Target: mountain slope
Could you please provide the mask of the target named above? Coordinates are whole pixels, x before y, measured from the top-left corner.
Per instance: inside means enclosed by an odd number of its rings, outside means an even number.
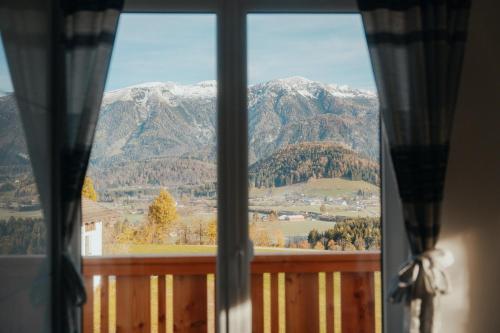
[[[378,107],[376,95],[359,90],[311,81],[300,77],[275,80],[249,87],[249,129],[251,153],[250,159],[254,161],[270,155],[274,151],[289,144],[318,141],[328,141],[342,144],[355,151],[373,159],[378,159],[378,147],[376,143],[378,132]]]
[[[185,86],[170,83],[149,83],[122,89],[107,93],[104,99],[94,147],[93,158],[96,162],[103,160],[139,159],[162,156],[171,157],[186,154],[204,155],[208,158],[215,158],[216,112],[216,84],[213,80]],[[377,141],[378,125],[377,99],[373,94],[357,90],[324,84],[297,77],[271,81],[249,87],[249,137],[251,162],[268,156],[281,147],[306,141],[330,141],[342,144],[373,159],[378,159]]]
[[[216,157],[216,81],[206,81],[191,85],[181,85],[169,82],[151,82],[108,92],[104,96],[93,148],[89,172],[97,177],[105,177],[98,186],[115,186],[130,185],[135,179],[138,183],[155,184],[154,176],[158,175],[162,185],[186,183],[196,185],[214,181]],[[276,152],[289,146],[309,142],[335,143],[353,151],[365,158],[378,160],[378,109],[377,98],[373,93],[330,84],[325,84],[297,77],[269,81],[249,87],[249,159],[251,163],[271,157]],[[26,150],[19,118],[13,96],[0,97],[0,166],[26,163]]]
[[[121,161],[142,159],[161,156],[168,157],[177,157],[183,154],[206,150],[214,149],[215,126],[216,120],[215,107],[215,96],[216,86],[215,82],[204,82],[191,86],[181,86],[170,83],[156,83],[135,86],[107,93],[103,100],[92,156],[95,162],[114,160]]]
[[[0,166],[24,165],[28,165],[27,153],[27,149],[19,114],[17,111],[17,105],[13,95],[9,95],[0,97]]]
[[[360,158],[358,154],[350,150],[337,145],[326,143],[302,143],[300,144],[290,145],[275,152],[269,157],[263,159],[255,163],[249,167],[249,178],[250,184],[256,187],[279,187],[307,181],[311,178],[344,178],[350,180],[362,180],[377,185],[379,184],[379,177],[378,164],[368,159]]]

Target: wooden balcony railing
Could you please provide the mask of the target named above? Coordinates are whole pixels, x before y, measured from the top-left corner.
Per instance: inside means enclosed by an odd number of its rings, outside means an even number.
[[[252,262],[252,288],[253,332],[306,332],[365,333],[380,332],[381,305],[380,300],[380,254],[376,252],[353,252],[349,253],[276,255],[257,255]],[[187,256],[183,257],[88,257],[83,259],[83,270],[89,298],[84,308],[84,333],[99,332],[108,333],[159,332],[213,332],[215,319],[214,282],[215,256]],[[100,282],[93,277],[100,276]]]

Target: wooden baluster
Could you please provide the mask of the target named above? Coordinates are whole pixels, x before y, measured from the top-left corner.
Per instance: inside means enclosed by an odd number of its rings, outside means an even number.
[[[215,288],[216,288],[215,274],[207,274],[207,329],[207,333],[215,333],[215,327],[216,307],[216,292]]]
[[[264,319],[263,318],[264,305],[263,300],[263,274],[252,274],[251,281],[251,288],[252,296],[251,294],[252,302],[252,332],[259,333],[263,332]]]
[[[285,278],[286,320],[286,329],[287,333],[292,332],[308,332],[315,333],[319,332],[319,310],[318,287],[318,273],[286,273]]]
[[[174,332],[201,332],[205,333],[207,330],[207,286],[206,275],[175,275],[173,281]]]
[[[279,273],[272,273],[271,276],[271,333],[279,333]]]
[[[86,291],[87,299],[84,305],[83,310],[83,333],[93,333],[93,308],[94,304],[93,281],[93,276],[84,276],[84,282]]]
[[[342,332],[351,333],[351,332],[362,333],[375,333],[375,314],[374,291],[374,276],[373,272],[341,272],[341,291],[342,325]]]
[[[334,289],[333,274],[335,273],[329,272],[325,272],[325,286],[326,308],[326,332],[334,332]]]
[[[109,276],[101,276],[100,293],[100,333],[108,333],[109,331]]]
[[[150,317],[151,313],[150,294],[150,276],[116,276],[116,333],[150,333],[151,328]]]
[[[158,276],[158,333],[166,333],[166,277],[165,275],[162,275]]]

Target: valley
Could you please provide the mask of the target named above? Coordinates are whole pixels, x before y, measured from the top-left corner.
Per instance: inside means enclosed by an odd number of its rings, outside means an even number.
[[[380,216],[378,129],[378,106],[376,94],[343,86],[321,83],[298,77],[291,77],[249,86],[249,218],[254,236],[264,238],[261,246],[287,245],[304,241],[311,230],[325,231],[344,221],[359,218],[376,218]],[[150,82],[107,92],[103,100],[87,175],[93,181],[99,205],[117,213],[125,224],[135,228],[148,222],[148,208],[162,188],[173,195],[178,217],[169,233],[167,243],[202,244],[205,231],[217,215],[216,102],[216,81],[204,81],[193,85],[181,85],[169,82]],[[19,117],[13,96],[2,96],[0,100],[0,115],[2,130],[0,136],[0,212],[1,218],[41,216],[40,205]]]

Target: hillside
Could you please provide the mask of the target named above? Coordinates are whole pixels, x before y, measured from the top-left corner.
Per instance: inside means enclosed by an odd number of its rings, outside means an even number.
[[[106,164],[102,164],[98,167],[89,167],[89,176],[93,179],[98,188],[112,188],[132,186],[162,186],[166,187],[189,186],[195,186],[216,181],[216,165],[212,163],[190,158],[173,158],[169,159],[162,158],[125,162],[117,162]]]
[[[270,156],[257,162],[250,166],[249,171],[249,181],[252,186],[259,187],[277,187],[295,184],[307,181],[312,178],[342,178],[350,180],[362,180],[377,185],[379,184],[379,175],[378,164],[370,160],[360,157],[357,153],[338,145],[326,143],[300,143],[302,144],[290,145],[277,151]]]
[[[170,82],[151,82],[128,87],[105,93],[102,105],[89,167],[89,174],[94,178],[99,191],[112,187],[143,185],[177,186],[181,184],[200,186],[214,182],[216,171],[216,81],[205,81],[196,84],[182,85]],[[307,142],[334,142],[359,155],[363,159],[378,160],[378,109],[377,98],[373,93],[342,86],[312,81],[299,77],[274,80],[249,87],[249,162],[253,163],[270,158],[275,158],[275,153],[287,147]],[[26,165],[27,152],[22,133],[22,129],[13,96],[2,96],[0,100],[0,165]],[[308,171],[297,170],[296,182],[308,176]],[[323,175],[322,171],[315,166],[311,172]],[[363,175],[372,182],[378,181],[369,175]],[[325,176],[329,175],[331,167],[326,166]],[[354,168],[353,180],[359,176]],[[341,176],[349,178],[349,174],[341,172]],[[287,181],[276,179],[278,183]]]
[[[291,144],[320,141],[335,142],[374,160],[378,160],[378,101],[376,95],[372,93],[347,87],[313,81],[300,77],[283,78],[255,85],[249,88],[249,129],[250,159],[252,163],[258,160],[269,156],[276,150]]]
[[[0,166],[27,165],[27,147],[24,139],[24,135],[19,114],[17,110],[17,105],[13,95],[0,96]]]

